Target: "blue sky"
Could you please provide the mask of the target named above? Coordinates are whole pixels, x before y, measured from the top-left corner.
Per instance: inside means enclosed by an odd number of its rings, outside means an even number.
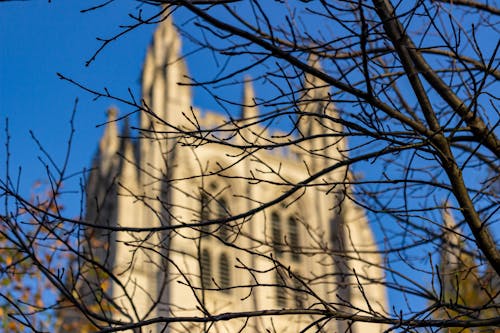
[[[114,103],[109,100],[94,100],[91,95],[57,77],[57,71],[96,89],[109,88],[112,92],[123,96],[129,87],[139,96],[139,77],[145,51],[150,40],[154,26],[146,26],[109,45],[89,67],[84,65],[100,45],[95,37],[108,37],[120,31],[119,25],[130,22],[127,13],[137,10],[133,1],[122,1],[117,5],[83,14],[79,11],[86,8],[85,1],[57,1],[50,3],[43,1],[15,2],[0,3],[0,111],[1,137],[0,160],[0,173],[5,176],[5,122],[8,117],[10,135],[11,171],[22,166],[21,191],[26,193],[36,180],[46,180],[44,165],[37,159],[42,155],[29,134],[30,129],[58,164],[63,162],[70,130],[69,122],[75,101],[79,99],[75,121],[75,136],[71,151],[69,173],[76,172],[89,165],[102,129],[96,126],[105,120],[105,110]],[[67,185],[72,187],[78,184],[78,177]],[[119,106],[123,113],[128,111],[123,106]]]

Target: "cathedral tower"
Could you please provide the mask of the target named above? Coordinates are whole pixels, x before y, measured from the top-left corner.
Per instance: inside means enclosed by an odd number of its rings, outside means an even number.
[[[304,93],[298,105],[298,136],[312,136],[316,138],[300,144],[297,150],[261,150],[260,145],[281,138],[259,124],[259,112],[250,79],[246,78],[241,105],[241,120],[229,121],[216,113],[202,112],[192,107],[191,90],[187,84],[187,67],[181,53],[181,42],[172,21],[169,17],[159,25],[146,56],[142,78],[144,110],[140,115],[140,132],[137,138],[131,139],[125,124],[121,134],[116,123],[116,110],[111,110],[87,186],[87,222],[100,227],[86,230],[84,250],[96,263],[83,266],[88,277],[78,284],[79,295],[90,309],[101,309],[114,326],[144,324],[146,332],[267,332],[297,332],[316,320],[321,330],[333,332],[339,329],[338,322],[322,317],[327,311],[345,312],[349,302],[362,311],[384,311],[386,305],[385,290],[376,283],[384,279],[376,264],[382,260],[377,253],[373,236],[364,214],[349,198],[350,188],[343,184],[333,190],[325,184],[342,183],[349,173],[342,167],[281,200],[276,199],[315,172],[342,161],[346,153],[346,145],[334,105],[328,101],[329,87],[309,75],[304,78]],[[378,331],[384,327],[360,325],[351,327],[351,332]],[[320,66],[316,59],[310,59],[312,66]],[[275,201],[264,210],[259,207]],[[99,293],[91,291],[99,284]],[[208,136],[208,129],[217,129]],[[229,145],[220,145],[224,139]]]

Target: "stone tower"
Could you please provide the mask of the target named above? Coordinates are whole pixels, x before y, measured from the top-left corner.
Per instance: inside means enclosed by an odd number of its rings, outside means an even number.
[[[135,139],[130,138],[126,124],[120,134],[116,121],[116,110],[111,110],[87,186],[87,222],[100,226],[86,230],[83,249],[97,263],[84,266],[82,275],[93,275],[78,283],[79,296],[90,308],[97,305],[116,326],[143,323],[143,332],[275,332],[298,332],[317,319],[316,327],[329,332],[344,331],[347,326],[334,320],[322,319],[322,311],[348,311],[345,305],[349,302],[361,310],[383,312],[386,307],[385,289],[378,284],[383,278],[373,236],[363,211],[345,195],[351,191],[346,186],[333,190],[324,184],[350,177],[344,168],[327,174],[303,188],[294,187],[316,171],[343,160],[346,146],[345,139],[320,135],[332,131],[342,132],[341,126],[327,119],[336,114],[333,104],[318,102],[328,96],[328,87],[317,79],[306,76],[303,85],[305,93],[299,104],[303,115],[298,121],[299,136],[317,135],[317,139],[298,144],[295,149],[261,149],[267,142],[284,143],[291,137],[267,130],[258,123],[259,115],[251,82],[246,80],[242,96],[240,121],[229,121],[216,113],[200,111],[192,106],[190,87],[181,83],[186,80],[187,66],[181,55],[181,42],[170,17],[159,25],[147,54],[142,76],[143,98],[146,110],[140,114],[140,136]],[[383,326],[359,324],[350,328],[354,332],[379,332]],[[282,200],[276,200],[288,190],[293,193]],[[306,309],[307,315],[294,314],[298,309]],[[312,65],[320,66],[315,59],[309,59]],[[262,316],[255,315],[260,311],[269,311]],[[99,285],[99,293],[91,291]],[[198,318],[191,321],[180,318]]]

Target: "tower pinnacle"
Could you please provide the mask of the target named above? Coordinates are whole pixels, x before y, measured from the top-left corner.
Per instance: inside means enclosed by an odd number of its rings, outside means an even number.
[[[242,110],[241,119],[250,119],[258,117],[258,109],[256,105],[255,98],[255,94],[251,78],[246,76],[244,80],[243,95],[242,106]]]

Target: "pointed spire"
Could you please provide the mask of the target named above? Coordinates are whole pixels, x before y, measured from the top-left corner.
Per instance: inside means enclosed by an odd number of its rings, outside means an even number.
[[[453,230],[456,228],[457,228],[456,222],[453,217],[450,210],[449,204],[447,201],[443,203],[444,208],[442,214],[443,222],[444,226],[449,230]]]
[[[320,79],[315,76],[310,74],[311,73],[305,73],[304,86],[305,89],[315,88],[322,84],[325,84]],[[307,61],[307,65],[319,71],[322,71],[322,67],[320,63],[319,59],[316,55],[312,54],[311,53],[308,57]]]
[[[147,104],[157,116],[171,124],[176,125],[180,125],[184,119],[182,112],[188,112],[191,105],[191,86],[179,84],[182,83],[188,83],[188,73],[186,64],[181,52],[182,46],[181,40],[173,22],[171,13],[168,13],[166,17],[160,24],[154,35],[152,43],[146,56],[142,77],[143,97]],[[149,128],[151,120],[146,113],[141,116],[141,128]]]
[[[123,157],[124,156],[126,160],[133,164],[135,168],[139,167],[135,164],[137,158],[134,143],[131,137],[129,119],[125,117],[122,129],[120,137],[121,137],[121,146],[120,150]]]
[[[440,248],[440,269],[442,292],[444,298],[447,302],[454,303],[460,300],[462,301],[468,297],[466,296],[478,291],[475,285],[478,280],[479,273],[477,269],[477,263],[475,262],[474,255],[467,251],[465,241],[460,228],[457,224],[451,213],[448,202],[444,202],[442,211],[443,227],[442,244]]]
[[[122,143],[121,152],[122,156],[121,163],[121,171],[119,175],[120,187],[121,187],[120,191],[123,191],[125,195],[129,195],[131,191],[133,191],[138,188],[138,173],[139,167],[137,163],[136,153],[134,144],[131,139],[129,135],[128,123],[124,127],[122,133]]]
[[[181,41],[178,34],[177,30],[174,25],[171,13],[168,13],[165,19],[160,23],[158,28],[154,35],[153,46],[152,46],[155,58],[158,62],[157,63],[158,65],[162,64],[166,60],[175,60],[173,59],[179,56],[181,49]]]
[[[460,260],[462,249],[462,240],[460,236],[460,229],[457,224],[451,213],[448,202],[443,203],[444,208],[442,212],[443,228],[443,234],[442,259],[443,263],[447,268],[451,268],[451,266],[456,266]]]
[[[252,84],[252,80],[248,75],[244,79],[241,114],[241,119],[238,123],[242,126],[239,131],[238,142],[244,144],[257,144],[262,138],[266,136],[265,130],[258,122],[259,113],[258,108],[256,105],[254,89]]]
[[[190,114],[192,100],[191,87],[180,83],[187,83],[188,72],[186,63],[181,53],[182,47],[179,34],[174,26],[171,13],[167,13],[163,21],[159,24],[147,53],[143,70],[142,81],[142,96],[150,109],[154,113],[153,117],[150,112],[141,112],[140,117],[140,127],[148,132],[141,133],[150,139],[140,140],[137,160],[140,164],[141,170],[149,170],[141,175],[141,181],[148,183],[147,177],[161,177],[166,173],[164,156],[159,144],[164,139],[168,139],[169,134],[160,134],[172,130],[171,126],[166,128],[166,124],[178,127],[190,127],[191,123],[185,118],[184,114]]]
[[[339,138],[339,134],[342,134],[343,128],[338,121],[334,120],[339,116],[331,99],[330,86],[318,77],[309,73],[304,73],[303,93],[298,103],[298,108],[301,113],[298,117],[298,129],[302,136],[309,139],[300,144],[304,151],[312,151],[319,155],[316,156],[307,153],[304,158],[306,162],[311,170],[318,170],[328,165],[333,161],[339,161],[345,159],[344,153],[347,146],[345,138]],[[320,71],[323,71],[319,57],[311,53],[307,61],[308,65]],[[332,179],[343,179],[345,170],[339,169],[329,174],[328,177]],[[327,136],[320,136],[325,133]],[[328,158],[320,157],[324,156]]]
[[[319,123],[319,119],[313,114],[320,114],[324,113],[324,100],[328,97],[329,87],[324,87],[326,84],[315,76],[305,72],[303,86],[303,94],[298,105],[301,112],[307,114],[299,116],[298,129],[304,137],[313,137],[322,133],[324,129]],[[307,151],[314,151],[320,153],[320,149],[325,145],[318,139],[313,139],[303,142],[303,148]],[[314,55],[310,55],[308,59],[308,65],[321,71],[321,68],[318,57]],[[309,165],[313,170],[319,168],[319,165]]]
[[[104,159],[113,155],[118,151],[119,145],[118,130],[116,122],[118,112],[116,108],[112,107],[107,110],[107,121],[105,127],[104,132],[99,144],[99,150],[100,158]]]
[[[242,104],[241,119],[253,119],[258,117],[258,109],[255,102],[255,95],[253,86],[251,78],[248,76],[244,78],[243,97]]]
[[[302,99],[306,104],[304,108],[304,112],[326,113],[326,107],[329,103],[330,87],[323,81],[316,76],[305,72],[303,88],[304,86],[304,95]],[[318,57],[312,53],[308,59],[308,65],[320,71],[323,70]]]
[[[130,127],[129,118],[127,117],[125,117],[123,121],[123,124],[121,133],[121,137],[124,139],[130,139],[130,135],[131,135],[130,131]]]

